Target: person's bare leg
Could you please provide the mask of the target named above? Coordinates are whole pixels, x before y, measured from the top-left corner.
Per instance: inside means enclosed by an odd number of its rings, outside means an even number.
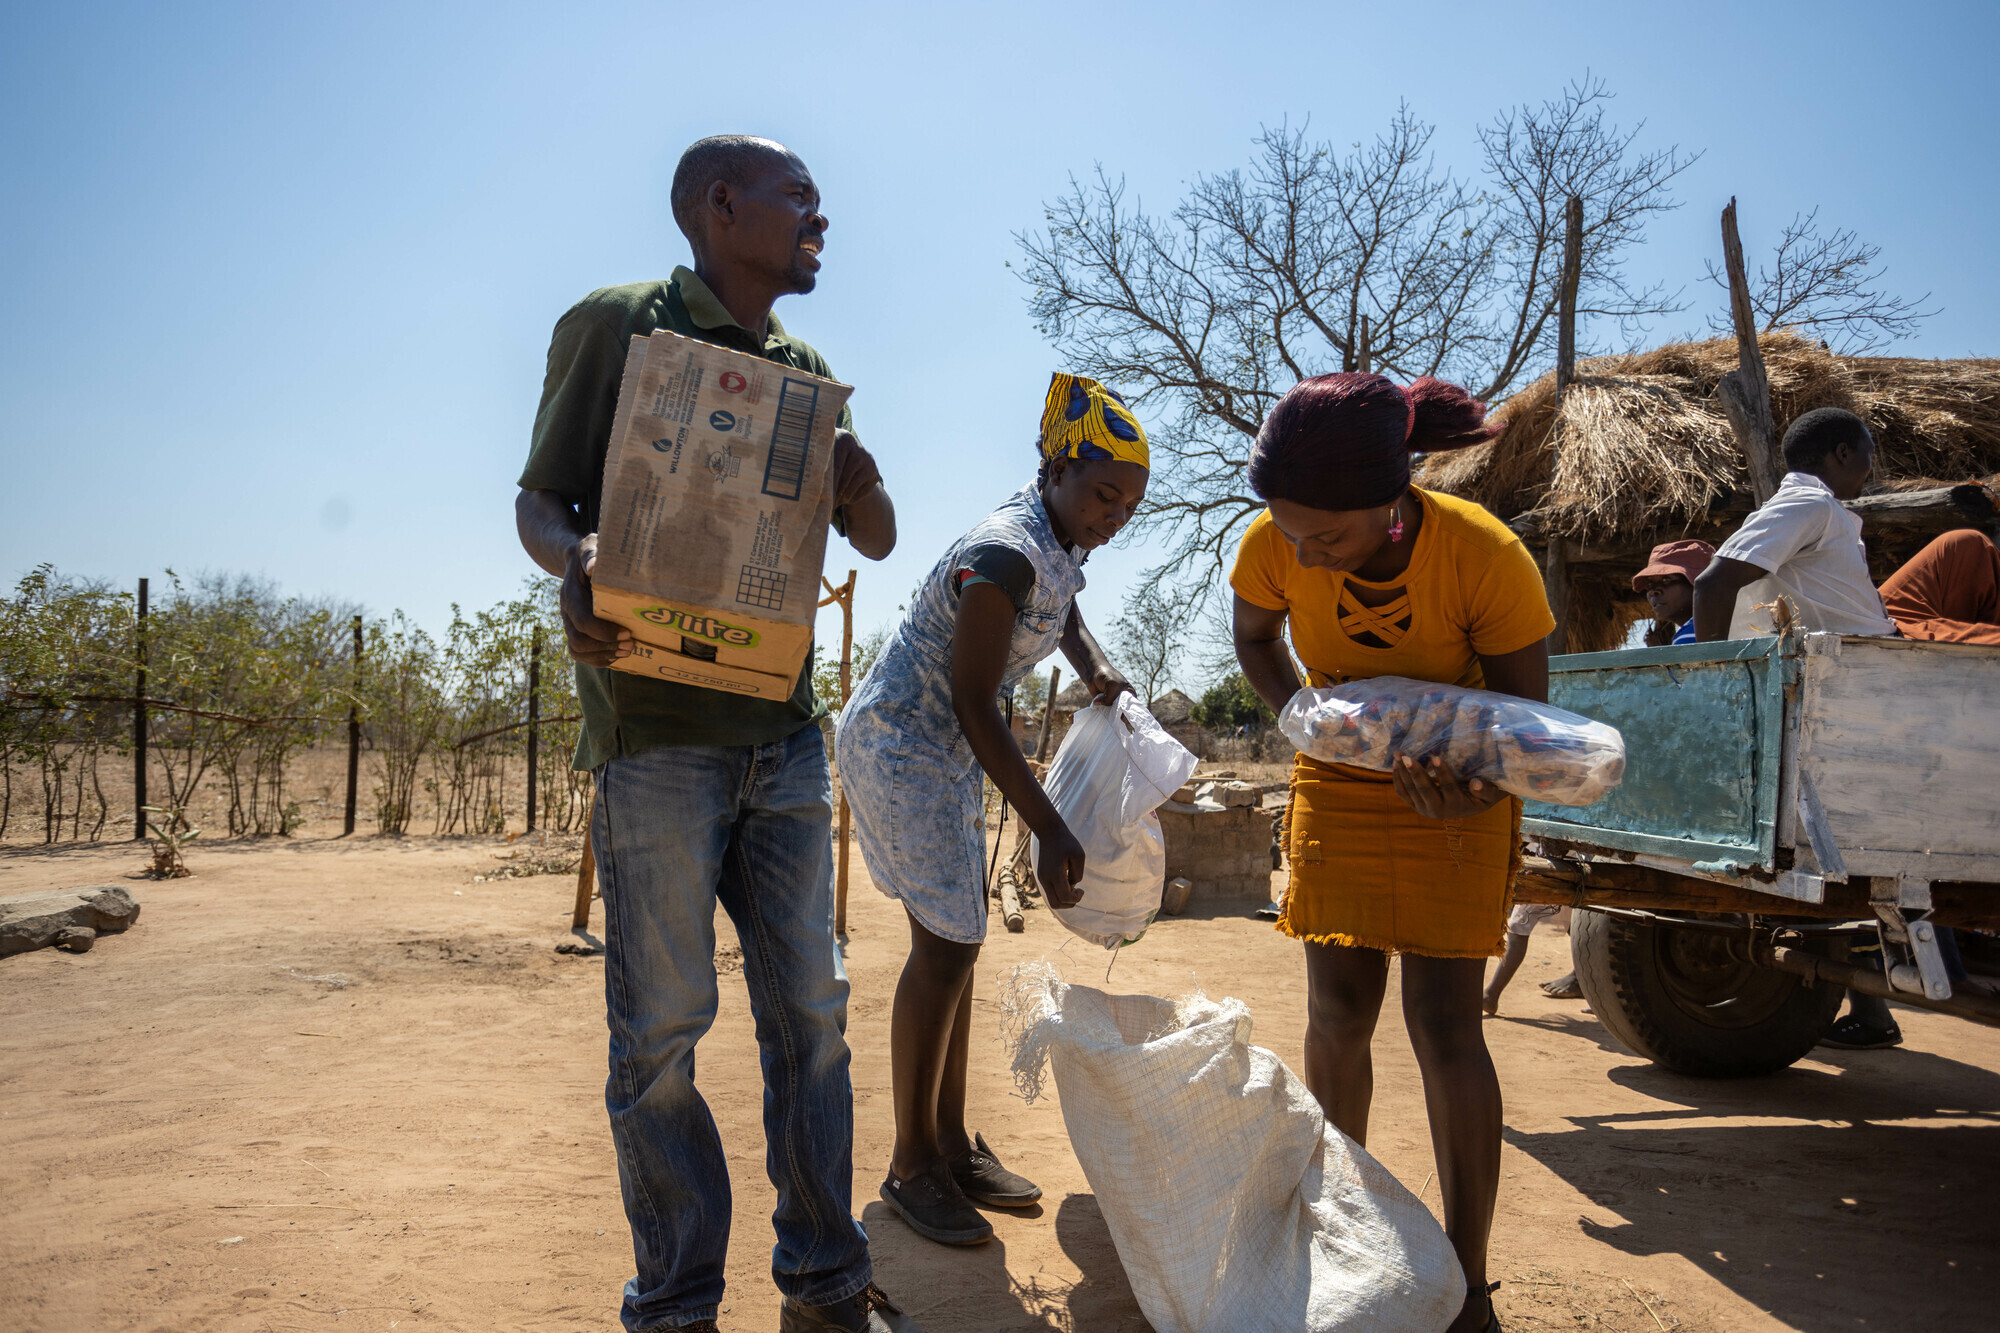
[[[936,1118],[937,1139],[942,1156],[955,1159],[971,1152],[973,1147],[965,1119],[965,1113],[969,1055],[969,1034],[972,1018],[973,977],[968,973],[951,1031],[937,1097]]]
[[[1386,987],[1387,957],[1379,950],[1306,942],[1308,1024],[1304,1046],[1304,1077],[1329,1122],[1355,1141],[1365,1145],[1373,1083],[1370,1044]]]
[[[939,1096],[954,1030],[981,946],[945,941],[910,918],[911,950],[897,987],[891,1022],[892,1088],[897,1137],[890,1168],[897,1178],[909,1180],[943,1155],[938,1129]]]
[[[1497,1194],[1501,1149],[1502,1104],[1498,1081],[1483,1035],[1480,1002],[1484,960],[1404,956],[1402,993],[1405,1019],[1422,1075],[1448,1234],[1467,1280],[1467,1301],[1447,1333],[1479,1333],[1487,1320],[1486,1259]]]
[[[1529,936],[1511,932],[1507,933],[1505,949],[1492,978],[1486,985],[1483,996],[1483,1011],[1487,1014],[1498,1014],[1500,996],[1518,971],[1525,959]]]

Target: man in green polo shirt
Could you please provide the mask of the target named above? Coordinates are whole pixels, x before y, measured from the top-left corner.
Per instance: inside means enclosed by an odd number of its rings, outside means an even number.
[[[522,543],[542,568],[563,578],[561,601],[584,719],[575,765],[595,773],[596,805],[590,834],[604,903],[610,1067],[606,1096],[638,1272],[625,1286],[621,1319],[628,1331],[716,1329],[732,1206],[726,1162],[713,1119],[694,1084],[694,1048],[716,1015],[714,909],[719,900],[740,938],[766,1084],[767,1170],[777,1193],[773,1276],[784,1297],[781,1331],[910,1329],[872,1283],[866,1236],[851,1215],[852,1096],[844,1029],[848,984],[834,937],[830,777],[808,665],[789,701],[757,700],[609,668],[632,649],[630,633],[593,616],[591,600],[602,478],[628,339],[660,327],[832,378],[816,349],[786,332],[770,310],[778,296],[812,291],[827,224],[811,174],[793,153],[772,141],[725,135],[696,142],[681,158],[672,187],[673,216],[692,247],[695,269],[675,268],[671,279],[597,290],[557,322],[516,513]],[[863,556],[881,560],[895,545],[894,509],[843,408],[834,456],[835,526]]]

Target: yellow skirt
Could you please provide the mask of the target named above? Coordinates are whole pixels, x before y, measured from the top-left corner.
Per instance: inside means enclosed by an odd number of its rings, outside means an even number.
[[[1510,796],[1477,816],[1461,821],[1436,821],[1417,814],[1396,794],[1389,775],[1323,763],[1301,753],[1295,766],[1287,824],[1287,849],[1291,870],[1278,928],[1296,939],[1436,957],[1483,958],[1502,953],[1513,878],[1518,869],[1521,801]]]

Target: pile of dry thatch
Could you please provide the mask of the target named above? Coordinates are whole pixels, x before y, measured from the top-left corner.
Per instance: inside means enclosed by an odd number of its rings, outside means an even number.
[[[1553,371],[1495,409],[1507,430],[1490,445],[1428,457],[1416,478],[1422,486],[1469,498],[1538,539],[1561,536],[1596,550],[1573,570],[1570,648],[1576,651],[1613,647],[1643,610],[1628,584],[1652,544],[1690,535],[1719,543],[1753,506],[1745,466],[1715,390],[1718,378],[1738,365],[1736,342],[1726,338],[1583,360],[1557,420]],[[1844,406],[1866,419],[1878,443],[1877,484],[1886,489],[1920,489],[1989,478],[2000,471],[2000,361],[1837,357],[1819,343],[1786,332],[1760,338],[1779,435],[1800,414],[1821,406]]]
[[[1734,338],[1668,345],[1649,352],[1585,359],[1557,423],[1552,371],[1495,410],[1507,431],[1489,446],[1429,457],[1418,476],[1419,484],[1473,500],[1509,521],[1531,514],[1536,528],[1589,544],[1623,544],[1659,529],[1701,530],[1750,507],[1745,467],[1714,389],[1719,378],[1738,364]],[[1945,485],[2000,473],[2000,360],[1937,361],[1841,357],[1798,335],[1778,332],[1761,338],[1778,434],[1799,414],[1821,406],[1843,406],[1865,417],[1878,443],[1878,481],[1894,490]]]

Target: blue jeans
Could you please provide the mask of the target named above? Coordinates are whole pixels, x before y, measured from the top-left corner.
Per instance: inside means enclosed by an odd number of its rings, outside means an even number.
[[[866,1236],[851,1214],[852,1096],[845,1028],[848,981],[834,938],[830,777],[822,731],[811,725],[780,741],[752,747],[662,747],[600,766],[591,835],[605,910],[606,988],[610,1049],[606,1098],[638,1273],[625,1286],[622,1317],[628,1331],[668,1329],[718,1315],[731,1217],[731,1187],[716,1124],[695,1086],[695,1046],[717,1015],[714,909],[719,900],[737,929],[761,1057],[768,1175],[775,1188],[773,1278],[782,1293],[808,1305],[831,1304],[862,1291],[871,1279]]]

